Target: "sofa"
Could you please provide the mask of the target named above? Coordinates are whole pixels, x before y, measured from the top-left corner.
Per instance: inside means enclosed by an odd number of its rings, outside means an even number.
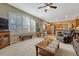
[[[57,39],[62,42],[67,43],[71,43],[73,41],[73,37],[74,33],[70,30],[63,30],[57,33]]]

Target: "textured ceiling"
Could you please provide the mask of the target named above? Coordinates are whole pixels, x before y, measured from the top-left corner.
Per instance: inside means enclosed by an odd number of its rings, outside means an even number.
[[[40,9],[36,9],[39,7],[45,5],[42,3],[9,3],[9,5],[13,6],[24,11],[37,17],[41,19],[46,21],[51,22],[63,21],[66,20],[64,21],[68,20],[72,20],[74,17],[79,16],[79,3],[58,3],[52,4],[58,7],[56,8],[58,9],[50,9],[46,12],[44,12],[44,8]]]

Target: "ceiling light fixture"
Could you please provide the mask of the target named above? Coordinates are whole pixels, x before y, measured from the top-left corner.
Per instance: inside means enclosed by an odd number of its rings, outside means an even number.
[[[50,7],[48,6],[44,9],[50,9]]]
[[[41,7],[38,7],[38,9],[45,8],[45,12],[47,12],[47,10],[51,8],[56,9],[58,7],[56,6],[52,6],[53,3],[44,3],[45,5]]]

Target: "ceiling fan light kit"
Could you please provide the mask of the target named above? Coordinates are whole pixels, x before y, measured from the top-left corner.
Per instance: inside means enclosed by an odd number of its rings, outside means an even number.
[[[48,6],[44,9],[50,9],[50,7]]]

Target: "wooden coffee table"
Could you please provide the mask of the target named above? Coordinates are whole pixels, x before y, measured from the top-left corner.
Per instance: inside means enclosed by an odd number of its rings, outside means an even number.
[[[52,56],[55,55],[55,53],[53,53],[45,49],[48,46],[48,43],[44,41],[39,42],[38,44],[35,45],[36,48],[36,56],[38,56],[39,54],[43,56]],[[50,44],[50,43],[49,43]],[[58,46],[59,46],[59,45]],[[59,48],[59,47],[58,48]]]
[[[48,44],[44,41],[43,41],[39,42],[39,43],[35,45],[36,49],[36,55],[37,57],[39,53],[38,49],[43,49],[44,51],[44,49]]]

